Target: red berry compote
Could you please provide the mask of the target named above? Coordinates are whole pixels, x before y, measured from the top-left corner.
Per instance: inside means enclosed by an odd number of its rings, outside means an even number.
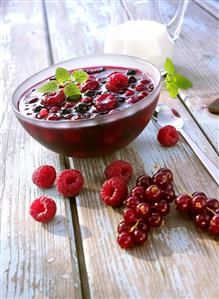
[[[105,66],[82,68],[88,75],[88,79],[83,83],[77,83],[77,86],[80,90],[80,94],[73,98],[66,96],[64,89],[66,84],[60,84],[55,92],[51,93],[42,93],[38,91],[41,86],[47,82],[55,80],[55,77],[51,77],[31,87],[19,98],[17,110],[26,118],[18,118],[24,128],[37,140],[45,146],[54,151],[69,156],[80,157],[99,156],[108,154],[128,144],[138,136],[148,123],[153,113],[159,97],[159,92],[156,92],[152,100],[150,96],[156,87],[151,76],[136,69],[130,68]],[[143,101],[147,102],[138,110],[137,105]],[[122,112],[127,109],[127,114]],[[35,121],[27,121],[32,118]],[[136,104],[136,109],[132,109]]]

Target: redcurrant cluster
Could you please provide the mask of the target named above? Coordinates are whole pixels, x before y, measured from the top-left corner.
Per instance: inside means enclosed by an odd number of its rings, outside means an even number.
[[[175,200],[175,205],[176,209],[180,212],[185,213],[194,220],[197,227],[203,230],[207,230],[210,234],[215,236],[219,236],[219,201],[214,198],[209,198],[202,192],[196,192],[191,195],[186,194],[182,194],[178,196]]]
[[[175,198],[175,194],[172,183],[173,181],[173,174],[169,169],[161,168],[158,172],[151,177],[143,175],[138,178],[136,182],[136,186],[131,190],[130,195],[124,202],[125,206],[123,213],[124,220],[118,226],[118,235],[117,240],[120,247],[127,249],[132,247],[135,245],[141,245],[147,241],[149,228],[156,228],[162,225],[163,219],[169,212],[170,204]]]

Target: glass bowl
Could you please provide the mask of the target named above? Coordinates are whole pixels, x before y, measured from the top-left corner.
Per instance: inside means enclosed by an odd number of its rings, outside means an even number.
[[[32,76],[22,83],[14,92],[12,98],[12,106],[17,118],[26,131],[35,139],[40,143],[52,151],[71,157],[90,157],[107,155],[127,145],[131,142],[139,135],[149,122],[156,107],[160,93],[161,77],[159,70],[151,63],[142,59],[130,56],[113,54],[103,54],[101,55],[85,56],[72,59],[49,67]],[[132,68],[140,69],[144,73],[148,73],[153,80],[155,88],[149,95],[131,106],[117,112],[90,119],[49,121],[32,118],[20,113],[18,109],[18,103],[23,94],[38,83],[54,75],[57,67],[63,67],[70,70],[80,68],[92,67],[93,66],[110,66]]]

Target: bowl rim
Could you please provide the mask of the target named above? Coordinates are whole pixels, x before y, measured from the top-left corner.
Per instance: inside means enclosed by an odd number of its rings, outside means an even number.
[[[148,102],[148,105],[151,104],[152,100],[159,89],[161,82],[162,77],[160,71],[154,64],[147,60],[137,57],[129,55],[119,54],[108,54],[102,53],[100,54],[87,55],[79,56],[66,60],[56,63],[44,68],[30,76],[25,80],[21,83],[18,86],[14,91],[11,98],[11,102],[12,108],[15,114],[24,120],[32,123],[36,123],[41,126],[44,124],[49,127],[59,127],[60,125],[67,124],[71,125],[76,124],[80,128],[79,124],[87,126],[91,123],[91,125],[97,125],[107,123],[115,120],[121,117],[115,117],[126,112],[128,115],[131,115],[138,111],[140,106],[146,101]],[[157,84],[151,93],[135,104],[125,108],[126,109],[119,110],[111,114],[107,114],[101,115],[95,118],[72,120],[65,119],[57,121],[46,120],[33,118],[21,113],[16,106],[21,98],[28,90],[35,86],[33,85],[31,86],[22,93],[17,101],[16,100],[17,94],[24,84],[25,84],[29,81],[38,75],[50,69],[72,62],[76,61],[79,59],[93,59],[98,57],[121,58],[127,58],[134,61],[135,60],[141,63],[147,64],[151,66],[158,75],[158,82]],[[110,66],[105,63],[105,65],[95,65],[95,67]],[[115,65],[115,67],[125,67],[123,66]],[[133,110],[133,113],[128,113]],[[47,80],[46,78],[41,81]],[[84,65],[83,68],[87,68]],[[152,75],[149,73],[150,77]]]

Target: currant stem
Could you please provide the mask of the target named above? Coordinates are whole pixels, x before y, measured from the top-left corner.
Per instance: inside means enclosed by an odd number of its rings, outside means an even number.
[[[211,209],[208,207],[206,207],[206,209],[213,213],[215,215],[216,215],[215,211]]]
[[[133,232],[135,229],[135,227],[136,229],[140,221],[140,219],[138,220],[137,221],[133,227],[132,226],[129,232]]]

